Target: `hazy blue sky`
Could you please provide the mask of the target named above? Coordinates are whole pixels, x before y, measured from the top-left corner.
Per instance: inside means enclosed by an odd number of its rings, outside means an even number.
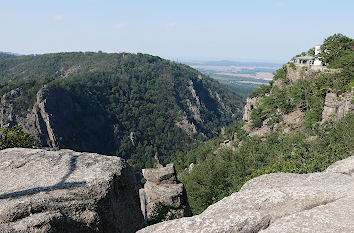
[[[0,51],[9,51],[24,54],[56,52],[61,51],[72,51],[137,52],[147,53],[173,59],[193,58],[198,59],[228,59],[244,61],[286,61],[294,55],[319,43],[326,37],[338,32],[354,38],[354,0],[242,0],[124,0],[0,0]]]

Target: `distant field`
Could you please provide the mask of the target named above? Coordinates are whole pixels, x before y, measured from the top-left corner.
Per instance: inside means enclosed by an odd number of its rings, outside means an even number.
[[[240,76],[220,75],[210,75],[210,77],[216,80],[225,85],[232,90],[244,97],[246,97],[253,91],[257,89],[262,85],[268,85],[269,81],[269,80],[260,79],[256,79],[251,77]]]
[[[259,72],[254,75],[250,74],[236,73],[215,73],[215,75],[225,75],[230,76],[243,77],[247,77],[256,79],[260,79],[269,80],[269,81],[273,79],[273,72]]]
[[[203,73],[208,75],[212,78],[218,80],[219,82],[224,84],[234,91],[243,96],[246,97],[254,90],[258,88],[262,85],[268,85],[273,78],[273,74],[277,69],[281,67],[281,64],[275,63],[242,62],[224,61],[208,61],[204,62],[198,61],[193,62],[185,62],[189,65]]]

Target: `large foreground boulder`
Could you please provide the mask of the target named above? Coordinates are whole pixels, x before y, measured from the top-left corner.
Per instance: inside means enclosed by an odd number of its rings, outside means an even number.
[[[276,232],[283,233],[292,232],[296,233],[303,232],[349,232],[354,232],[354,156],[333,164],[325,172],[308,174],[300,174],[278,173],[260,176],[247,182],[241,190],[209,207],[201,215],[164,222],[141,229],[138,233],[157,232],[205,232]]]
[[[25,149],[15,148],[0,151],[0,232],[122,232],[134,232],[143,226],[143,217],[140,211],[140,205],[134,177],[132,170],[126,162],[121,158],[90,153],[80,153],[69,150],[51,151],[40,149]]]

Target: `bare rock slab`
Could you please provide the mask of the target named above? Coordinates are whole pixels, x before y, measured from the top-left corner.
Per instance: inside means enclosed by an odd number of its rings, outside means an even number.
[[[141,206],[141,210],[144,216],[149,220],[154,211],[155,205],[160,202],[165,204],[169,206],[177,207],[188,206],[187,199],[185,190],[183,184],[178,181],[174,165],[172,164],[167,164],[166,167],[154,168],[146,169],[142,169],[143,176],[148,181],[144,184],[144,188],[139,190],[140,200]],[[179,216],[183,217],[185,211],[181,210]]]
[[[252,179],[243,186],[241,190],[209,207],[200,215],[163,222],[141,229],[138,233],[157,232],[167,232],[172,233],[181,232],[201,232],[205,233],[212,232],[240,232],[244,233],[259,232],[299,233],[308,232],[344,233],[354,232],[354,156],[333,164],[324,172],[319,173],[305,174],[278,173],[265,175]]]
[[[0,151],[0,233],[11,232],[134,232],[142,227],[144,222],[140,209],[139,198],[132,169],[124,160],[118,157],[107,156],[91,153],[81,153],[70,150],[49,151],[41,149],[32,149],[14,148]]]

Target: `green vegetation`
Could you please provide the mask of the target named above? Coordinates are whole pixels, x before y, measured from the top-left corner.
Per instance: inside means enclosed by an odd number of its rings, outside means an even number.
[[[247,83],[243,84],[231,82],[225,82],[219,81],[220,83],[225,84],[227,88],[239,95],[245,98],[247,98],[252,92],[256,90],[261,86],[263,86],[264,85],[254,84],[249,84]]]
[[[309,49],[306,54],[306,55],[311,56],[315,56],[315,48],[314,47],[310,49]]]
[[[277,70],[274,74],[273,81],[280,80],[282,80],[283,83],[288,84],[289,82],[289,80],[286,74],[287,74],[287,68],[284,64],[283,67]]]
[[[289,65],[290,68],[294,70],[296,69],[296,67],[294,63],[292,62],[290,62]]]
[[[264,96],[261,101],[257,108],[252,111],[251,116],[252,126],[255,128],[263,126],[263,121],[268,118],[273,120],[272,123],[277,123],[278,116],[282,113],[286,114],[293,110],[295,106],[292,102],[291,97],[288,93],[287,89],[274,86],[272,89],[272,93],[268,96]]]
[[[286,133],[282,130],[273,131],[263,136],[249,136],[242,127],[245,122],[234,123],[242,103],[241,97],[231,92],[221,85],[187,66],[167,61],[155,56],[139,54],[69,53],[9,58],[0,61],[0,95],[19,89],[22,95],[11,99],[15,114],[25,114],[32,107],[37,92],[45,85],[46,95],[50,97],[47,104],[54,98],[61,100],[53,103],[53,108],[62,110],[63,115],[57,115],[56,124],[62,116],[65,127],[57,127],[58,138],[62,136],[59,146],[85,151],[88,145],[93,145],[90,150],[103,153],[118,155],[126,159],[138,170],[143,167],[151,167],[154,163],[154,154],[158,153],[163,163],[174,162],[187,191],[188,199],[193,214],[199,214],[210,205],[238,190],[250,179],[260,175],[275,172],[291,172],[302,173],[322,171],[331,164],[336,161],[353,155],[354,135],[354,113],[348,114],[338,122],[328,122],[320,124],[327,90],[341,95],[349,91],[354,87],[354,72],[352,39],[339,34],[326,39],[323,45],[323,58],[330,68],[337,68],[330,72],[314,73],[309,77],[290,82],[287,76],[287,65],[275,71],[273,82],[260,88],[252,93],[251,97],[262,97],[258,105],[251,113],[251,127],[258,128],[265,124],[271,128],[282,121],[284,115],[299,109],[304,115],[304,120],[295,127],[291,124],[285,125],[291,130]],[[174,208],[161,203],[156,206],[153,222],[176,216],[167,214]],[[4,145],[14,145],[14,139],[18,140],[18,136],[30,139],[21,130],[16,134],[4,132]],[[196,128],[196,133],[189,135],[175,123],[184,119]],[[223,136],[216,137],[221,127],[231,123]],[[219,145],[227,139],[231,140],[234,148]],[[192,162],[196,165],[191,172],[185,171]],[[59,103],[71,103],[74,107],[68,112],[70,104],[63,106]],[[198,111],[191,109],[191,105],[198,106]],[[34,146],[31,140],[26,144],[30,147]],[[192,87],[199,99],[194,98]],[[134,141],[129,137],[133,131]],[[201,120],[195,119],[198,112]],[[303,55],[313,53],[312,49]],[[67,130],[63,133],[60,128]]]
[[[191,216],[191,214],[189,208],[184,206],[178,207],[171,206],[166,204],[162,202],[156,202],[154,206],[150,219],[148,222],[148,225],[152,225],[160,222],[180,218],[181,214],[181,212],[184,213],[184,216]]]
[[[8,59],[9,58],[15,57],[15,55],[10,53],[8,53],[0,52],[0,60],[4,59]]]
[[[302,52],[294,57],[297,58],[295,57],[308,56],[315,56],[315,48],[314,47],[310,49],[306,52]]]
[[[334,162],[351,156],[354,152],[354,131],[350,129],[354,128],[354,113],[349,113],[338,122],[329,121],[320,125],[327,90],[340,94],[350,91],[354,84],[353,72],[353,60],[348,59],[354,55],[354,50],[348,50],[334,59],[330,64],[335,64],[338,69],[332,72],[320,73],[313,73],[311,77],[294,81],[289,81],[285,66],[275,72],[274,81],[280,80],[284,85],[280,88],[271,81],[271,86],[265,86],[251,94],[252,97],[263,96],[256,108],[251,113],[251,126],[255,128],[262,126],[267,118],[267,126],[272,127],[281,120],[284,115],[298,109],[304,113],[304,121],[295,127],[290,124],[285,126],[291,129],[290,133],[286,133],[281,130],[273,131],[261,137],[257,136],[250,137],[242,128],[244,122],[239,122],[228,127],[224,136],[208,141],[197,148],[186,153],[179,152],[173,157],[177,170],[182,173],[180,179],[185,185],[189,201],[193,214],[199,214],[209,206],[234,192],[239,190],[245,182],[259,175],[276,172],[286,172],[305,173],[323,171]],[[227,139],[232,139],[234,148],[230,147],[219,148],[219,144]],[[191,172],[183,171],[191,163],[196,164]]]
[[[215,156],[214,152],[217,148],[216,144],[208,143],[202,145],[198,148],[184,156],[177,157],[175,161],[182,169],[187,166],[191,156],[197,163],[191,173],[184,173],[181,178],[186,187],[188,198],[193,214],[199,214],[209,206],[234,192],[239,190],[245,182],[252,178],[263,174],[275,172],[291,172],[302,173],[322,171],[334,162],[352,155],[354,142],[354,133],[351,129],[354,124],[354,114],[349,114],[338,123],[329,123],[324,125],[313,131],[297,131],[293,134],[284,134],[275,132],[270,134],[265,137],[247,137],[242,141],[242,145],[234,152],[230,149],[219,149]],[[316,136],[314,142],[307,139],[311,134]],[[185,157],[185,161],[181,160]]]
[[[19,126],[15,126],[11,128],[7,127],[0,128],[0,150],[7,148],[21,147],[22,148],[34,148],[37,144],[32,135],[27,134],[23,132],[22,128]]]
[[[251,94],[250,92],[249,98],[253,98],[258,96],[262,96],[269,93],[271,89],[271,86],[269,85],[261,85],[258,89],[254,90]]]
[[[157,151],[163,163],[169,163],[170,155],[178,151],[185,151],[194,147],[200,142],[217,136],[221,127],[230,123],[240,115],[239,111],[243,103],[242,98],[212,79],[202,75],[197,71],[185,65],[172,62],[154,56],[141,54],[69,53],[61,53],[33,56],[26,56],[10,58],[0,62],[0,81],[0,96],[13,90],[18,90],[21,94],[15,98],[8,98],[8,102],[13,104],[15,114],[24,116],[32,109],[38,91],[45,86],[46,106],[55,119],[55,134],[60,148],[69,148],[80,151],[89,151],[107,154],[117,155],[126,159],[138,170],[144,167],[152,167],[154,163],[153,157]],[[185,130],[177,126],[176,122],[181,122],[185,116],[189,123],[194,125],[197,132],[191,135],[187,134]],[[197,106],[201,120],[197,120],[190,106]],[[192,86],[198,98],[200,106],[190,90]],[[134,135],[134,142],[129,138],[132,131]],[[218,102],[222,101],[223,106]]]
[[[322,45],[321,46],[321,52],[320,56],[323,62],[331,67],[336,68],[341,65],[341,61],[340,63],[339,60],[345,60],[349,62],[350,62],[350,57],[351,58],[353,58],[353,52],[354,40],[350,38],[339,33],[338,33],[325,39]],[[352,60],[351,60],[352,63],[354,61]]]

